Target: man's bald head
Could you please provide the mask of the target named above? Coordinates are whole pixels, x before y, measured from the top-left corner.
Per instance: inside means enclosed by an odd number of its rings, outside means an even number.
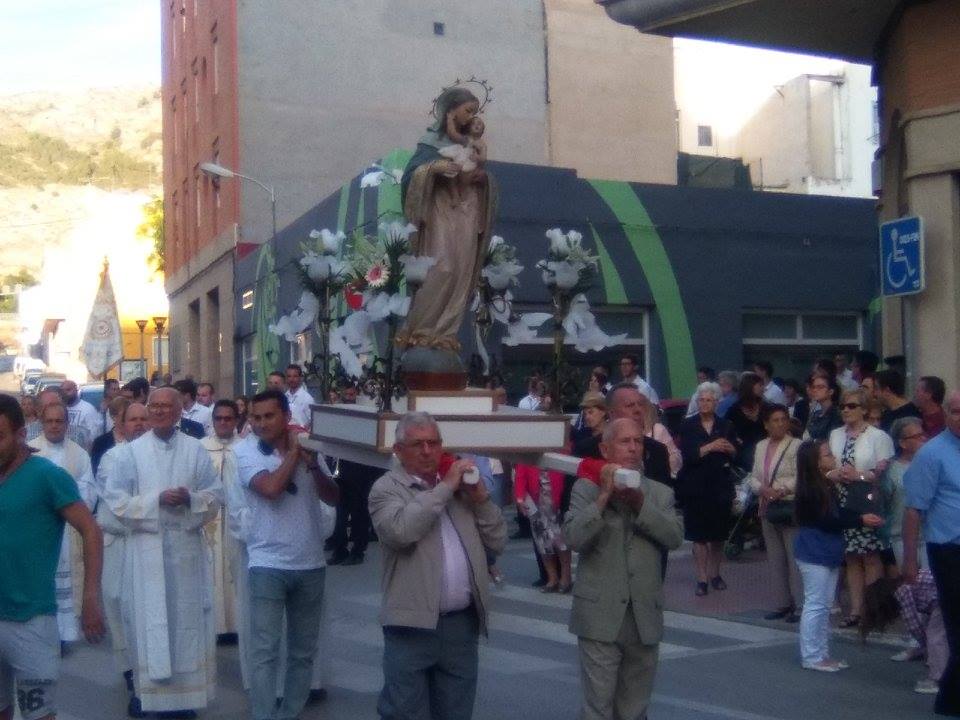
[[[50,404],[60,404],[63,402],[59,391],[54,388],[48,388],[43,390],[37,395],[38,417],[44,407]]]
[[[641,424],[630,418],[619,418],[610,421],[605,428],[600,446],[601,453],[608,462],[615,463],[631,469],[642,470],[643,447],[644,437],[643,428]]]
[[[639,424],[641,431],[645,430],[644,415],[645,409],[641,392],[631,383],[622,383],[612,388],[605,398],[609,417],[613,420],[627,418]]]
[[[42,408],[40,414],[40,420],[44,436],[49,442],[58,443],[63,442],[66,436],[68,421],[68,416],[66,408],[60,401],[55,403],[49,403]]]

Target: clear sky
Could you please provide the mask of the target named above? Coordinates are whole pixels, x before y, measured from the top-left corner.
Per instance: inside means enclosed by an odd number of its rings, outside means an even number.
[[[156,0],[25,0],[18,2],[3,0],[3,20],[0,26],[0,95],[40,90],[56,90],[136,84],[160,85],[159,17],[160,3]]]

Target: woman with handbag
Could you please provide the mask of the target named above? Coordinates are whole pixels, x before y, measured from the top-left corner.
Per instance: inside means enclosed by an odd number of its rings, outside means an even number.
[[[786,619],[791,624],[799,621],[798,609],[802,603],[802,591],[799,573],[794,559],[793,546],[796,530],[794,519],[794,498],[797,468],[796,457],[800,442],[790,434],[790,418],[788,409],[780,404],[766,407],[762,416],[767,436],[757,444],[749,484],[753,492],[760,497],[759,512],[766,551],[771,585],[776,598],[775,609],[764,616],[768,620]]]
[[[838,481],[837,488],[841,506],[858,512],[880,514],[882,503],[873,501],[880,498],[879,482],[894,452],[892,440],[886,433],[868,424],[866,418],[867,394],[861,389],[845,391],[841,397],[841,416],[844,424],[830,432],[829,442],[831,451],[839,461],[838,467],[831,471],[830,479]],[[865,587],[883,576],[881,553],[886,545],[875,529],[859,527],[844,530],[846,578],[850,597],[850,613],[841,623],[841,627],[855,627],[859,624]]]

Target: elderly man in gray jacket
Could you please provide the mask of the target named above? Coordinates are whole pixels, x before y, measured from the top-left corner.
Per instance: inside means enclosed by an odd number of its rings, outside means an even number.
[[[663,603],[661,565],[664,561],[664,551],[679,547],[683,538],[682,523],[675,509],[673,490],[644,476],[638,489],[615,486],[614,472],[621,467],[642,471],[643,431],[632,419],[617,419],[608,424],[599,449],[608,463],[602,471],[600,485],[581,478],[575,483],[563,530],[567,543],[580,554],[569,630],[578,636],[583,696],[581,720],[641,720],[646,717],[658,658],[658,646],[663,634]]]
[[[490,603],[485,548],[499,554],[506,544],[506,526],[500,510],[489,498],[484,483],[463,484],[464,473],[474,465],[470,460],[455,460],[441,477],[442,442],[436,421],[426,413],[407,413],[397,424],[394,448],[400,467],[392,469],[375,482],[369,496],[370,514],[382,548],[382,578],[383,600],[380,619],[384,629],[384,685],[377,707],[383,720],[468,720],[472,715],[476,691],[479,633],[486,633],[487,609]]]

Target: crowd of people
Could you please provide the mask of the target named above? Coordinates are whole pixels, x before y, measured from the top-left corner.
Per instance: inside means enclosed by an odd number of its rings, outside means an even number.
[[[779,380],[769,362],[757,362],[747,372],[698,370],[699,383],[681,422],[670,424],[635,355],[620,358],[618,382],[606,366],[591,370],[567,450],[582,461],[572,476],[477,455],[445,453],[439,426],[427,413],[407,412],[396,426],[393,467],[388,471],[320,456],[305,443],[313,400],[297,364],[269,374],[265,389],[252,397],[219,398],[212,383],[165,378],[105,381],[101,408],[82,401],[72,381],[33,397],[0,396],[0,513],[5,519],[0,567],[0,720],[12,718],[13,683],[24,720],[54,716],[58,659],[81,634],[93,642],[109,636],[118,677],[129,693],[128,716],[191,717],[215,699],[216,643],[239,642],[240,671],[254,720],[296,718],[306,705],[324,698],[326,566],[364,563],[369,542],[378,541],[382,556],[383,686],[376,709],[381,718],[468,718],[476,695],[478,647],[493,599],[488,586],[505,581],[496,561],[508,538],[506,510],[515,507],[518,538],[531,537],[544,593],[573,593],[570,629],[578,638],[583,719],[644,718],[650,700],[663,628],[662,595],[669,553],[687,539],[693,546],[695,596],[724,591],[724,543],[729,539],[738,487],[754,496],[774,601],[765,619],[799,623],[800,664],[811,671],[838,672],[848,665],[829,654],[830,614],[842,593],[848,605],[840,624],[869,635],[901,617],[917,643],[897,659],[927,658],[929,673],[915,689],[937,694],[936,711],[960,715],[958,651],[960,559],[960,392],[948,396],[940,378],[923,376],[908,400],[903,375],[862,351],[849,368],[843,356],[817,362],[803,383]],[[519,409],[561,413],[559,399],[543,377],[532,376]],[[326,401],[356,403],[359,389],[347,383]],[[616,472],[622,468],[639,472],[639,484],[623,484]],[[506,388],[493,382],[494,405],[507,404]]]

